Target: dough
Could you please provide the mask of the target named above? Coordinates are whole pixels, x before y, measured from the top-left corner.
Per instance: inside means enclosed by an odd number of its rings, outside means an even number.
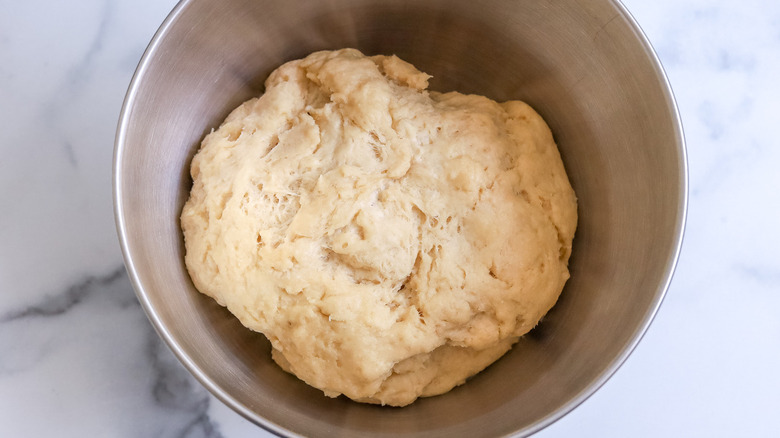
[[[246,327],[264,334],[271,342],[273,359],[284,369],[332,397],[342,394],[356,401],[404,406],[421,396],[443,394],[498,359],[552,307],[569,276],[567,265],[576,224],[576,200],[548,126],[528,105],[518,101],[498,103],[481,96],[426,91],[429,76],[394,56],[365,56],[354,49],[318,52],[281,66],[267,78],[265,94],[236,108],[219,128],[206,136],[190,167],[194,187],[180,217],[186,244],[186,264],[196,288],[229,309]]]

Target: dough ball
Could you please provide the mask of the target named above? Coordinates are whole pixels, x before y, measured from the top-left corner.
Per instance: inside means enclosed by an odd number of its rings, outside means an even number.
[[[186,245],[186,265],[197,289],[228,308],[246,327],[264,334],[272,343],[272,357],[282,368],[332,397],[342,394],[356,401],[404,406],[421,396],[443,394],[498,359],[554,305],[569,275],[567,265],[576,224],[576,200],[548,126],[528,105],[517,101],[498,103],[481,96],[426,91],[429,76],[394,56],[366,56],[353,49],[319,52],[281,66],[267,78],[265,93],[234,110],[220,127],[205,138],[191,165],[193,188],[180,218]]]

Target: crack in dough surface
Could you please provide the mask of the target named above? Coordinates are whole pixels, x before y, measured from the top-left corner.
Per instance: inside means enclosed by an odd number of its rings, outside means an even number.
[[[443,394],[498,359],[554,305],[569,275],[567,265],[576,224],[576,200],[548,126],[535,111],[520,101],[498,103],[481,96],[426,91],[429,76],[394,56],[365,56],[354,49],[319,52],[281,66],[267,78],[265,93],[234,110],[220,127],[206,137],[191,164],[193,188],[180,218],[186,245],[186,265],[196,287],[230,310],[248,328],[266,334],[272,345],[272,357],[282,368],[332,397],[342,394],[356,401],[404,406],[421,396]]]

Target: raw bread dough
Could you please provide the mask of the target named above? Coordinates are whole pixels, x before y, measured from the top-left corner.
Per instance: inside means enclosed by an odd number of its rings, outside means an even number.
[[[272,358],[284,369],[332,397],[342,394],[357,401],[403,406],[420,397],[444,393],[498,359],[552,307],[569,276],[567,265],[576,224],[576,200],[547,124],[527,105],[518,101],[498,103],[481,96],[426,91],[429,76],[394,56],[365,56],[354,49],[320,52],[283,65],[268,77],[265,93],[234,110],[220,128],[207,136],[192,163],[193,189],[180,217],[186,244],[186,264],[196,288],[229,309],[246,327],[265,334],[272,344]]]

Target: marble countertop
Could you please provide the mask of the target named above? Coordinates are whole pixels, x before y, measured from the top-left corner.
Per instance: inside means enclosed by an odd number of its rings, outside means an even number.
[[[138,303],[126,276],[115,232],[111,193],[111,164],[116,123],[124,95],[136,65],[151,36],[176,2],[172,0],[99,0],[19,2],[0,0],[0,120],[0,272],[0,435],[10,437],[270,437],[215,399],[186,372],[155,334]],[[780,436],[780,256],[780,148],[777,131],[780,121],[780,3],[763,0],[726,1],[722,0],[624,0],[658,51],[675,91],[686,132],[690,165],[690,205],[685,241],[675,278],[657,318],[633,355],[602,389],[566,417],[539,433],[539,437]]]

